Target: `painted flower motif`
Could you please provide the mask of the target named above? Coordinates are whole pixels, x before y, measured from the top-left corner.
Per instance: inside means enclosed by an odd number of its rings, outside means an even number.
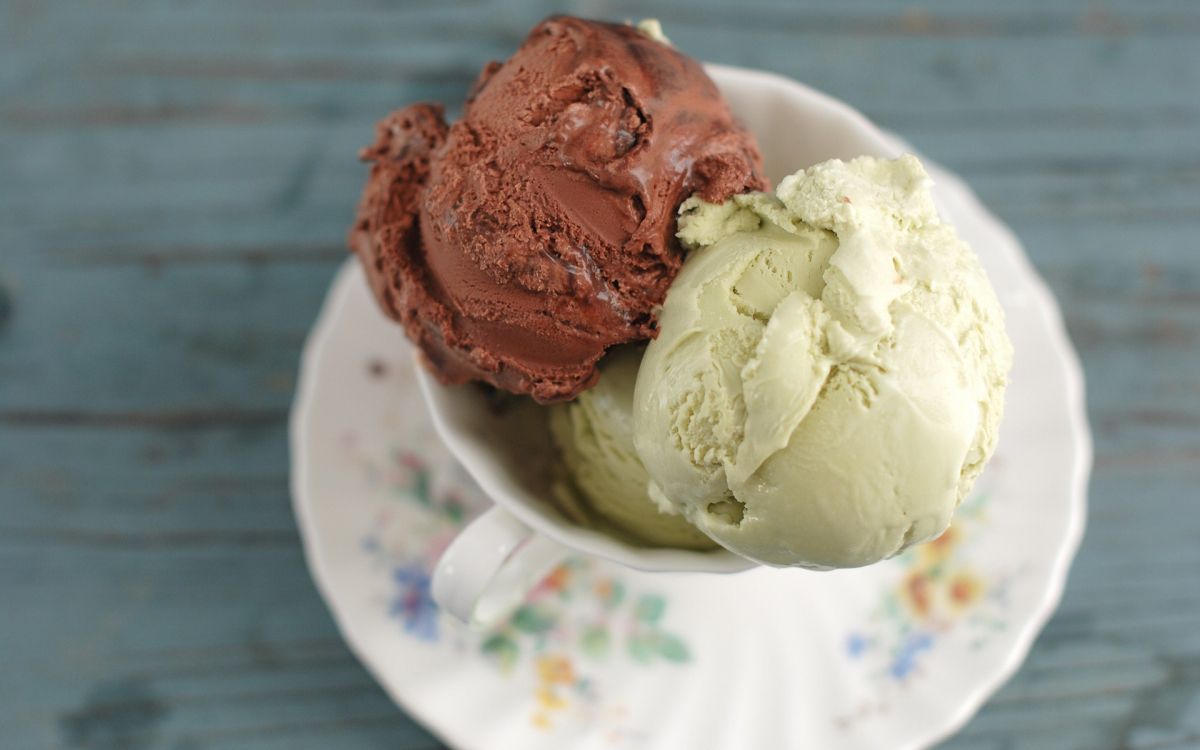
[[[569,689],[576,685],[575,671],[569,658],[556,654],[542,654],[535,659],[535,666],[538,682],[534,695],[536,707],[531,719],[534,725],[542,729],[552,729],[552,715],[565,709],[571,704],[566,694]]]
[[[432,598],[430,587],[430,575],[422,563],[409,563],[395,567],[393,571],[393,580],[397,587],[389,609],[390,614],[403,622],[405,631],[423,640],[436,641],[438,637],[438,609]]]
[[[953,525],[939,537],[921,548],[912,560],[912,564],[898,588],[897,596],[915,621],[930,628],[947,628],[964,612],[978,603],[986,591],[986,583],[955,555],[965,537],[959,526]]]
[[[845,646],[848,655],[852,658],[856,659],[860,657],[871,648],[872,644],[871,639],[860,633],[854,632],[847,638]]]
[[[948,582],[947,587],[948,598],[951,608],[958,611],[969,609],[979,601],[984,594],[986,585],[982,579],[969,570],[963,570],[955,573]]]
[[[687,644],[663,625],[669,601],[655,592],[629,592],[621,578],[604,574],[591,558],[571,558],[551,572],[505,622],[477,641],[477,649],[505,675],[525,674],[533,678],[531,723],[552,731],[560,718],[604,699],[589,672],[600,661],[622,657],[641,664],[686,664],[692,657]],[[401,447],[377,459],[358,459],[369,480],[397,502],[375,516],[371,528],[361,541],[361,550],[392,575],[387,602],[388,614],[400,622],[408,636],[433,643],[448,635],[439,631],[440,613],[431,596],[431,572],[443,550],[467,520],[469,494],[418,453]],[[392,536],[388,528],[403,523],[406,533]],[[454,640],[457,648],[473,640],[464,636]],[[418,546],[406,543],[419,538]]]
[[[932,608],[930,579],[926,575],[924,571],[917,570],[909,572],[899,590],[901,600],[918,620],[923,620],[929,617]]]
[[[1003,605],[1006,580],[987,580],[977,572],[964,552],[974,524],[982,519],[988,495],[980,493],[965,502],[954,523],[940,536],[901,555],[898,560],[903,567],[893,589],[884,596],[867,626],[851,632],[845,642],[845,653],[849,659],[868,665],[877,677],[893,684],[904,684],[919,673],[923,657],[956,628],[969,627],[973,629],[969,642],[972,648],[979,648],[989,637],[979,629],[987,627],[991,633],[1001,629],[1003,621],[987,608]]]
[[[900,647],[894,655],[888,670],[892,677],[898,680],[903,680],[911,675],[918,665],[918,655],[934,646],[934,636],[927,632],[916,632],[908,635],[901,643]]]
[[[529,595],[530,600],[536,600],[545,596],[552,594],[565,592],[570,584],[571,576],[570,566],[565,564],[557,567],[540,582]]]
[[[536,669],[540,682],[552,684],[567,684],[574,681],[574,672],[570,660],[565,657],[557,655],[542,655],[536,661]]]
[[[559,695],[550,687],[542,686],[535,691],[535,697],[540,707],[546,711],[553,711],[560,710],[567,707],[567,701]]]
[[[602,578],[595,583],[593,589],[593,594],[602,604],[605,610],[612,610],[619,606],[624,599],[625,589],[624,585],[621,581],[610,578]]]
[[[957,524],[951,524],[943,533],[934,539],[922,544],[917,547],[918,565],[922,567],[933,567],[951,557],[962,540],[962,534]]]

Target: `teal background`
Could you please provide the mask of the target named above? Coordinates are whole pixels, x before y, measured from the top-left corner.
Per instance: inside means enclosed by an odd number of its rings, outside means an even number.
[[[611,18],[657,15],[676,44],[699,58],[776,70],[846,100],[962,175],[1016,232],[1058,296],[1085,367],[1096,450],[1089,528],[1060,609],[1019,672],[945,748],[957,750],[1169,750],[1200,747],[1200,175],[1200,3],[1181,0],[828,2],[393,0],[0,0],[0,748],[171,749],[433,748],[439,744],[391,704],[343,645],[306,572],[288,501],[286,427],[300,348],[336,266],[365,171],[354,157],[388,109],[421,98],[457,103],[484,61],[507,56],[531,24],[554,10]]]

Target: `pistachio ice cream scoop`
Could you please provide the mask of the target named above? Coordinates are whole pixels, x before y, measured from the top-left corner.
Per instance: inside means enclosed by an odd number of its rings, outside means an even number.
[[[597,385],[579,395],[572,403],[553,405],[550,412],[551,433],[560,451],[568,475],[553,488],[560,507],[578,522],[605,529],[645,545],[697,550],[718,549],[717,545],[690,523],[671,505],[658,506],[648,495],[649,477],[634,448],[633,433],[633,392],[643,347],[627,347],[614,351],[605,358]]]
[[[925,170],[914,156],[891,161],[869,158],[823,163],[785,178],[774,193],[744,193],[718,205],[691,197],[680,209],[678,237],[692,251],[669,289],[659,319],[659,335],[648,347],[639,368],[632,405],[634,445],[650,480],[652,498],[677,510],[697,528],[728,549],[764,564],[818,568],[855,567],[875,562],[943,531],[995,448],[1012,353],[998,300],[972,250],[936,214]]]

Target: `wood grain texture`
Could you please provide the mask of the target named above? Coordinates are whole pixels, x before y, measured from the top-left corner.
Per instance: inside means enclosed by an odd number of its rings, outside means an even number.
[[[944,748],[958,750],[1173,750],[1200,746],[1200,120],[1200,5],[1188,0],[842,2],[545,0],[247,0],[240,2],[0,0],[0,744],[5,748],[187,749],[434,748],[437,742],[394,707],[344,648],[306,573],[287,497],[285,426],[300,347],[343,250],[343,236],[365,172],[353,157],[377,118],[396,105],[427,97],[455,104],[483,62],[507,54],[533,22],[555,10],[612,18],[658,15],[681,48],[706,59],[778,70],[846,100],[965,177],[1014,229],[1056,292],[1085,365],[1097,454],[1088,531],[1061,607],[1017,676]]]

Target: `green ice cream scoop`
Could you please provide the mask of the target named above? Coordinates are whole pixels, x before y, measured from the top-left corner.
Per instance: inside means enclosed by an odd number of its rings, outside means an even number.
[[[819,568],[852,567],[873,563],[943,531],[995,447],[1012,353],[999,303],[974,253],[935,213],[926,172],[914,156],[891,161],[868,158],[827,162],[787,177],[775,192],[740,195],[718,206],[692,198],[680,208],[679,237],[692,251],[671,287],[659,317],[659,337],[649,344],[639,370],[633,402],[633,432],[637,455],[650,474],[652,496],[678,510],[698,528],[728,549],[765,564]]]
[[[642,348],[617,349],[604,360],[597,385],[581,394],[573,402],[551,406],[550,421],[552,436],[559,449],[568,475],[554,488],[560,505],[577,521],[609,530],[643,544],[697,550],[714,549],[718,546],[669,505],[661,509],[648,496],[649,477],[633,446],[633,394]]]

